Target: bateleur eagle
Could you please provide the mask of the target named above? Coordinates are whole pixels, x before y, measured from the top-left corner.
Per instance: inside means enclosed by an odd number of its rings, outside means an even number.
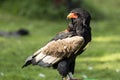
[[[44,67],[53,67],[53,68],[58,70],[58,71],[62,77],[63,80],[80,80],[78,79],[74,79],[72,75],[73,73],[74,75],[75,61],[76,57],[82,53],[85,49],[86,45],[91,41],[91,32],[90,23],[91,17],[88,11],[84,10],[80,8],[75,8],[77,9],[74,9],[68,14],[67,18],[70,19],[70,22],[66,30],[59,33],[52,39],[43,47],[37,51],[31,56],[26,59],[25,64],[21,67],[25,67],[31,64],[34,65],[38,65]]]

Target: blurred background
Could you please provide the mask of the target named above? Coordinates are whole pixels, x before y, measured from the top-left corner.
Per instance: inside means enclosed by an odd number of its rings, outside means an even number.
[[[0,80],[49,80],[60,80],[61,78],[57,71],[52,69],[44,68],[37,66],[29,66],[28,68],[22,69],[21,68],[27,56],[31,55],[32,54],[37,50],[43,46],[58,32],[64,30],[67,26],[69,22],[66,18],[66,17],[70,10],[75,9],[73,8],[79,7],[83,8],[89,11],[92,16],[91,26],[92,30],[92,41],[85,52],[77,58],[76,62],[75,75],[73,76],[80,78],[84,80],[120,80],[120,26],[120,0],[67,0],[0,0]]]

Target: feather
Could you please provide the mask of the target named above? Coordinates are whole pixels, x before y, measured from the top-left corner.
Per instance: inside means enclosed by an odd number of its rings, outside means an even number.
[[[70,55],[82,46],[84,42],[84,38],[80,36],[74,36],[72,37],[68,38],[70,37],[63,39],[61,39],[54,41],[49,42],[47,45],[40,49],[36,52],[33,54],[32,64],[34,65],[37,64],[44,67],[53,65],[54,64],[59,61],[65,57],[67,57],[72,56]]]
[[[36,64],[46,56],[44,53],[39,53],[39,54],[35,56],[32,60],[32,64],[35,65]]]
[[[53,62],[56,62],[54,61],[60,58],[50,56],[46,56],[45,58],[40,61],[39,61],[38,65],[45,67],[49,67],[52,66]]]
[[[31,64],[32,58],[32,56],[29,56],[26,60],[23,66],[21,67],[23,68]]]
[[[26,60],[25,64],[22,66],[24,67],[31,64],[35,65],[44,66],[42,67],[47,67],[51,66],[56,63],[62,59],[66,57],[70,57],[73,53],[74,55],[74,52],[82,46],[84,42],[84,38],[80,36],[72,36],[74,37],[69,37],[64,39],[60,39],[55,41],[54,40],[50,42],[42,48],[37,51],[33,54],[33,56],[28,57]]]

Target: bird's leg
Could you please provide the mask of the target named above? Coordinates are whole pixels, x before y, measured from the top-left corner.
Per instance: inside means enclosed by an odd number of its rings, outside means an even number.
[[[81,79],[76,79],[74,78],[72,73],[70,71],[67,76],[62,78],[62,80],[79,80]]]
[[[81,79],[76,79],[74,78],[72,73],[70,71],[67,76],[67,80],[79,80]]]
[[[73,76],[71,72],[69,73],[68,73],[66,77],[63,77],[63,80],[70,80],[74,77]]]
[[[68,74],[68,77],[71,79],[73,79],[73,75],[70,71]]]
[[[63,77],[62,80],[68,80],[67,77]]]
[[[67,76],[62,78],[62,80],[72,80],[73,78],[73,76],[71,72],[67,74]]]

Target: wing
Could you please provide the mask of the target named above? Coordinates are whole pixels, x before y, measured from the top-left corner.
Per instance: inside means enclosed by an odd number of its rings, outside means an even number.
[[[64,58],[66,58],[70,56],[76,52],[74,51],[76,51],[82,46],[84,42],[84,38],[80,36],[72,36],[74,37],[69,37],[62,39],[54,40],[48,43],[47,45],[40,49],[36,52],[33,54],[32,59],[32,64],[36,64],[42,66],[51,66],[57,62]]]
[[[31,64],[35,65],[39,64],[37,65],[44,66],[51,66],[62,59],[70,56],[75,53],[83,46],[84,42],[84,38],[81,36],[74,36],[77,35],[73,32],[70,32],[66,30],[62,32],[61,32],[54,37],[49,43],[42,48],[37,51],[31,56],[30,56],[26,59],[25,64],[21,67],[23,68]]]

